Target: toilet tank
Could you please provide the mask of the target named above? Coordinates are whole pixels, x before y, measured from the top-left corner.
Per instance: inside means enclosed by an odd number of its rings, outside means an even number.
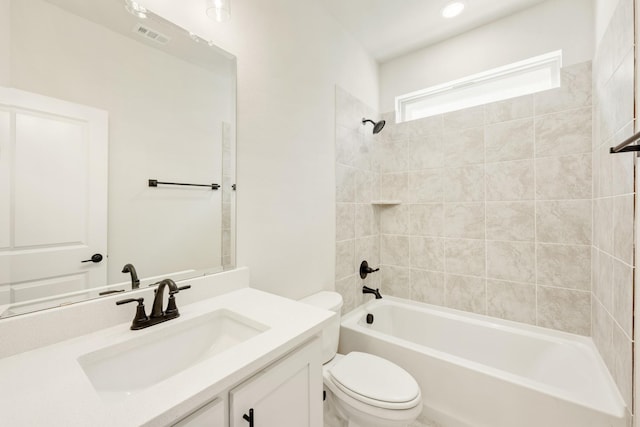
[[[336,355],[338,347],[340,327],[340,320],[341,308],[343,304],[342,296],[336,292],[322,291],[300,300],[300,302],[336,313],[329,323],[323,329],[322,334],[323,364],[331,360]]]

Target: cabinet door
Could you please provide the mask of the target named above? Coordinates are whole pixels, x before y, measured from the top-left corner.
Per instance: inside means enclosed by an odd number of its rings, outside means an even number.
[[[225,399],[217,398],[195,411],[172,426],[173,427],[226,427],[225,418]]]
[[[231,390],[230,395],[230,427],[322,427],[323,423],[322,412],[322,380],[321,351],[320,340],[316,338],[303,347]]]

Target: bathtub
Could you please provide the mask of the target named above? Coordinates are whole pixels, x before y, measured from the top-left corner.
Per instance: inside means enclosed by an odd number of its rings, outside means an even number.
[[[626,409],[623,401],[595,346],[590,338],[420,303],[385,296],[383,300],[373,300],[346,315],[341,322],[340,352],[364,351],[386,358],[403,367],[415,377],[422,390],[425,416],[447,427],[624,427]],[[370,312],[374,317],[372,324],[366,324],[366,316]]]

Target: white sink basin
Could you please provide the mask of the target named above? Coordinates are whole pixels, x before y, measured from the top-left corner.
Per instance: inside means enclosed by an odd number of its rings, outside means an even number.
[[[198,363],[233,347],[267,330],[266,326],[229,310],[221,309],[182,322],[177,319],[145,329],[148,333],[137,336],[140,332],[131,331],[132,339],[89,353],[78,358],[79,363],[95,389],[103,399],[113,401],[124,400],[129,396],[173,376]]]

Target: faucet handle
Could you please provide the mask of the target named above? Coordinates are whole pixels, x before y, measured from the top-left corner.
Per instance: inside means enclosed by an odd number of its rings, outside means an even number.
[[[184,286],[179,287],[175,290],[172,290],[168,292],[170,293],[168,294],[173,295],[177,293],[181,290],[191,289],[191,285],[186,285]]]
[[[116,305],[121,305],[133,302],[137,302],[138,304],[136,309],[136,313],[131,325],[130,329],[134,330],[141,329],[143,325],[147,323],[149,319],[146,314],[145,308],[143,303],[145,298],[129,298],[122,300],[116,301]]]
[[[179,312],[175,300],[175,294],[182,290],[191,288],[191,285],[185,285],[169,292],[169,296],[166,310],[165,311],[165,315],[173,317],[179,317]]]
[[[144,300],[143,298],[127,298],[129,299],[125,299],[116,301],[116,305],[121,305],[133,302],[138,302],[139,305],[142,305]]]

